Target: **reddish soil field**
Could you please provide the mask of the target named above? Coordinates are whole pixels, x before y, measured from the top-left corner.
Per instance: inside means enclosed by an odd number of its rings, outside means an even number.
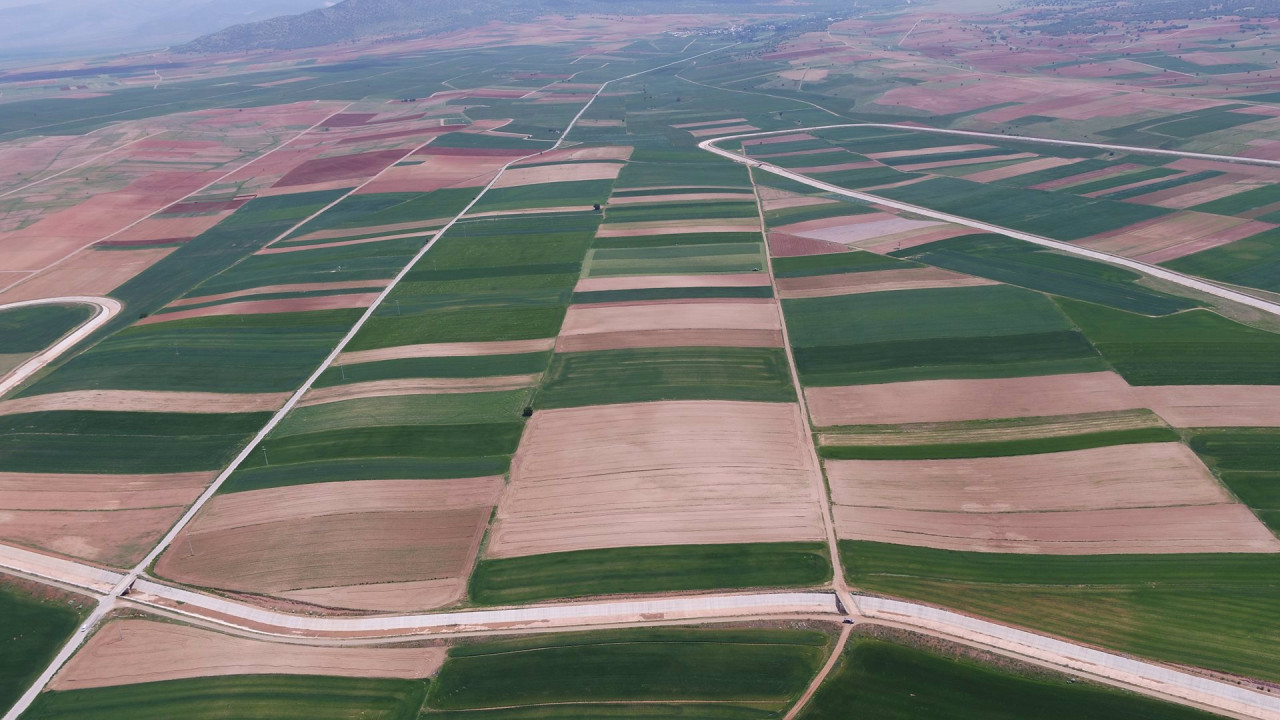
[[[1148,387],[1135,387],[1132,391],[1141,402],[1155,411],[1168,422],[1177,427],[1280,427],[1280,386],[1152,386]]]
[[[1081,160],[1074,158],[1064,158],[1046,157],[966,175],[965,179],[977,182],[993,182],[1047,169],[1075,163]]]
[[[512,466],[511,483],[504,492],[487,549],[488,556],[505,557],[594,548],[658,545],[818,540],[824,535],[819,507],[817,471],[809,457],[807,430],[795,404],[731,402],[655,402],[539,411],[531,420]]]
[[[312,159],[304,162],[285,174],[273,187],[285,187],[356,178],[363,179],[374,174],[405,156],[405,151],[396,149],[377,151],[334,157]]]
[[[0,515],[9,510],[51,510],[76,511],[138,509],[161,506],[186,506],[214,479],[213,471],[154,475],[91,475],[67,474],[0,473]]]
[[[686,131],[696,138],[724,135],[747,133],[760,129],[752,125],[743,124],[741,125],[736,125],[690,130]]]
[[[1189,211],[1185,211],[1165,216],[1088,238],[1078,243],[1087,247],[1134,258],[1147,257],[1156,254],[1165,255],[1172,249],[1188,246],[1194,247],[1204,241],[1209,248],[1214,245],[1213,238],[1247,222],[1242,219]],[[1173,249],[1176,257],[1188,253]],[[1227,240],[1218,244],[1224,244],[1232,240]]]
[[[138,562],[182,514],[186,504],[159,508],[153,502],[144,508],[125,508],[96,512],[68,511],[60,509],[30,511],[20,510],[0,510],[0,540],[15,544],[34,547],[115,567],[128,567]],[[191,495],[191,501],[200,493],[197,488]]]
[[[17,285],[0,294],[0,302],[6,302],[72,295],[105,295],[172,252],[172,247],[123,250],[86,250],[57,265],[51,269],[27,278]]]
[[[1183,507],[1161,507],[1103,510],[1003,513],[953,513],[839,506],[834,510],[837,532],[844,538],[967,551],[1058,554],[1129,554],[1270,552],[1280,551],[1280,544],[1246,507],[1237,503]]]
[[[1036,417],[1122,410],[1144,407],[1121,377],[1111,372],[1100,372],[1017,378],[914,381],[868,385],[806,388],[805,392],[810,413],[816,426],[942,422],[1025,417]]]
[[[589,180],[614,180],[623,166],[619,163],[593,163],[579,162],[554,165],[543,165],[509,169],[499,177],[494,187],[513,187],[534,184]]]
[[[358,677],[424,678],[434,675],[443,664],[446,652],[444,647],[419,647],[415,648],[319,647],[256,640],[178,624],[140,619],[114,619],[102,628],[59,671],[49,685],[50,690],[61,691],[213,676],[265,674],[295,674]]]
[[[170,303],[167,307],[182,307],[188,305],[229,300],[242,297],[273,293],[300,292],[345,289],[367,288],[384,286],[388,281],[382,280],[355,280],[347,281],[305,283],[262,286],[223,293],[185,298]]]
[[[838,243],[796,236],[780,232],[769,232],[767,236],[767,243],[770,255],[774,257],[791,257],[846,252],[850,249]]]

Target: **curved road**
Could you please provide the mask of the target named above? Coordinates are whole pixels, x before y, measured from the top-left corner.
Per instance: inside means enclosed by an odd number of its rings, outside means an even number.
[[[122,310],[123,306],[119,301],[108,297],[82,296],[67,296],[16,302],[0,305],[0,311],[47,305],[88,304],[97,308],[97,312],[88,320],[62,338],[53,345],[24,362],[0,379],[0,398],[48,364],[68,351],[79,342],[102,326]]]
[[[775,135],[800,133],[816,130],[850,127],[876,127],[974,137],[996,141],[1014,139],[1047,144],[1083,146],[1104,149],[1280,167],[1280,161],[1276,161],[1171,151],[1160,151],[1133,147],[953,130],[929,129],[897,124],[853,123],[796,128],[785,130],[741,134],[708,139],[699,143],[700,148],[720,156],[824,191],[889,207],[940,220],[1010,237],[1064,252],[1124,267],[1208,294],[1280,316],[1280,305],[1203,279],[1132,259],[968,218],[886,198],[866,192],[846,189],[781,167],[717,147],[716,143]]]

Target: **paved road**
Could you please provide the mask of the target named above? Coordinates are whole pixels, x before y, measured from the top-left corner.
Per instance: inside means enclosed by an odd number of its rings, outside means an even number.
[[[86,337],[102,326],[123,309],[122,303],[112,298],[89,296],[67,296],[16,302],[0,305],[0,312],[7,310],[47,305],[87,304],[96,307],[96,312],[91,318],[48,348],[29,359],[0,379],[0,398],[51,362],[65,353]]]
[[[951,134],[994,140],[1007,140],[1010,136],[964,131],[934,130],[894,124],[841,124],[735,135],[709,139],[699,143],[699,147],[720,156],[832,193],[906,211],[940,220],[1010,237],[1076,255],[1120,266],[1276,315],[1280,315],[1280,305],[1209,281],[1136,260],[1012,229],[882,197],[871,193],[846,189],[763,161],[753,159],[715,146],[718,142],[842,127],[878,127]],[[1024,141],[1088,146],[1103,149],[1113,148],[1127,151],[1280,166],[1280,162],[1171,151],[1155,151],[1126,146],[1106,145],[1015,136]]]

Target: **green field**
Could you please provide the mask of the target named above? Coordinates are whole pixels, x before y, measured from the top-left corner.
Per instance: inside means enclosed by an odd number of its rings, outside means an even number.
[[[1025,720],[1029,718],[1051,718],[1069,720],[1208,720],[1215,715],[1100,686],[1073,683],[1061,677],[1038,674],[1023,674],[978,663],[972,660],[948,657],[926,650],[855,636],[847,645],[838,664],[800,714],[801,720],[888,720],[914,718],[937,720]]]
[[[762,272],[765,266],[764,245],[759,242],[624,248],[601,248],[592,250],[588,257],[590,277],[628,275],[727,273]]]
[[[82,612],[69,606],[64,602],[41,600],[3,582],[4,578],[0,577],[0,674],[0,710],[7,710],[21,695],[51,660],[82,620]]]
[[[541,409],[587,405],[666,400],[725,400],[786,402],[795,400],[786,354],[779,348],[673,347],[616,350],[555,354],[534,405]]]
[[[39,352],[51,345],[64,335],[85,322],[93,315],[94,309],[84,305],[43,305],[0,311],[0,356],[11,354]]]
[[[862,251],[805,256],[773,258],[772,263],[775,278],[790,278],[869,271],[887,270],[920,267],[917,263]]]
[[[1148,658],[1186,664],[1275,681],[1280,680],[1280,628],[1273,620],[1280,611],[1280,554],[1185,554],[1072,556],[961,552],[858,541],[841,541],[841,554],[849,583],[862,590],[932,603]]]
[[[1248,505],[1273,532],[1280,533],[1280,430],[1272,428],[1231,428],[1199,431],[1192,435],[1190,445],[1241,501]]]
[[[1280,335],[1242,325],[1205,310],[1196,310],[1159,318],[1150,318],[1104,307],[1070,300],[1060,300],[1059,304],[1112,365],[1129,383],[1138,385],[1223,384],[1280,384]]]
[[[955,377],[1009,377],[1106,369],[1104,363],[1086,339],[1073,329],[1065,316],[1044,295],[1010,286],[984,286],[870,293],[783,301],[797,368],[805,385],[830,385]]]
[[[932,243],[894,253],[923,263],[1044,292],[1100,304],[1146,315],[1164,315],[1198,306],[1194,301],[1149,289],[1137,284],[1140,274],[1106,264],[1055,252],[1033,244],[998,235],[973,235]]]
[[[272,437],[282,438],[295,435],[380,426],[421,425],[458,425],[488,423],[518,422],[522,411],[529,403],[531,390],[489,392],[409,394],[361,398],[297,407],[274,429]]]
[[[22,717],[26,720],[174,720],[355,720],[415,720],[427,691],[426,681],[309,676],[264,675],[215,677],[157,682],[92,689],[44,693]]]
[[[1009,440],[997,442],[978,442],[905,445],[830,445],[819,448],[820,457],[830,459],[903,460],[991,457],[1063,452],[1109,446],[1161,442],[1176,442],[1180,440],[1178,433],[1168,428],[1144,428],[1029,439]]]
[[[750,544],[695,545],[617,548],[556,553],[504,559],[481,559],[470,579],[469,596],[476,603],[496,605],[521,603],[582,596],[762,587],[810,587],[829,582],[832,573],[826,545],[811,543],[758,543]]]
[[[767,703],[776,712],[798,697],[824,660],[830,637],[818,631],[787,630],[636,629],[527,637],[455,646],[428,695],[429,709],[454,710],[576,702],[658,701],[662,702]]]
[[[451,458],[447,457],[368,457],[325,459],[266,465],[259,453],[254,453],[219,489],[220,494],[316,483],[384,479],[443,479],[500,475],[506,471],[510,458],[505,455]]]
[[[1259,288],[1275,292],[1280,290],[1280,230],[1272,229],[1240,240],[1164,263],[1166,267],[1182,272],[1235,284]]]

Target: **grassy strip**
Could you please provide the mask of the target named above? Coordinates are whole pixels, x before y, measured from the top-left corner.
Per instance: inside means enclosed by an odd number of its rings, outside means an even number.
[[[53,658],[63,643],[71,636],[82,617],[82,613],[62,602],[42,601],[16,589],[0,585],[0,710],[7,710],[21,695],[32,681]]]
[[[693,545],[615,548],[555,553],[514,558],[481,559],[470,578],[469,595],[476,603],[498,605],[597,595],[664,592],[761,587],[810,587],[828,582],[832,573],[826,545],[816,543],[755,543],[747,544]]]
[[[708,232],[704,233],[686,233],[663,235],[596,238],[591,246],[598,249],[611,248],[646,248],[697,245],[714,245],[748,243],[759,243],[761,239],[759,232]]]
[[[841,554],[849,581],[860,589],[937,604],[1142,656],[1271,680],[1280,680],[1280,630],[1273,621],[1280,611],[1280,554],[1186,554],[1058,556],[951,551],[858,541],[841,541]]]
[[[27,720],[80,720],[87,717],[96,720],[225,720],[347,720],[354,718],[373,720],[415,720],[427,691],[426,681],[289,675],[248,675],[177,680],[81,690],[43,693],[23,716]]]
[[[818,631],[770,630],[642,629],[588,633],[479,643],[454,649],[431,689],[427,705],[432,709],[462,709],[588,701],[772,701],[781,704],[798,697],[823,661],[829,637]]]
[[[559,354],[554,357],[536,401],[539,409],[600,404],[669,400],[727,400],[785,402],[794,400],[794,392],[784,351],[776,348],[684,347],[629,349]]]
[[[51,345],[65,334],[88,320],[95,311],[87,305],[48,305],[11,309],[0,312],[0,346],[4,354],[38,352]]]
[[[668,718],[679,718],[683,720],[767,720],[781,717],[777,711],[745,704],[713,703],[682,704],[676,703],[646,703],[635,704],[619,703],[598,704],[584,703],[547,705],[483,710],[447,711],[432,710],[431,717],[479,720],[529,720],[549,718],[560,720],[598,720],[606,718],[625,718],[629,720],[664,720]]]
[[[929,718],[933,720],[1023,720],[1027,718],[1047,718],[1103,720],[1208,720],[1215,715],[1109,688],[1080,684],[1055,676],[1042,675],[1028,676],[982,664],[973,660],[948,658],[930,651],[859,637],[847,645],[838,664],[799,716],[803,720],[831,720],[849,718],[851,709],[856,707],[857,717],[872,720],[895,718]]]
[[[1065,436],[980,443],[955,443],[907,446],[895,445],[865,446],[825,446],[818,449],[822,458],[831,459],[900,460],[995,457],[1063,452],[1118,445],[1180,441],[1178,433],[1168,428],[1146,428]]]
[[[295,408],[272,433],[273,439],[303,434],[373,426],[441,425],[460,425],[486,423],[519,422],[522,410],[528,406],[532,389],[499,391],[454,393],[401,394],[351,399]]]
[[[727,287],[648,288],[644,289],[603,291],[577,292],[572,295],[572,303],[583,304],[676,299],[729,298],[773,298],[772,288],[766,284],[761,286]]]
[[[1167,180],[1105,194],[1100,197],[1110,200],[1123,200],[1208,179],[1225,174],[1219,171],[1203,171],[1184,175]]]

